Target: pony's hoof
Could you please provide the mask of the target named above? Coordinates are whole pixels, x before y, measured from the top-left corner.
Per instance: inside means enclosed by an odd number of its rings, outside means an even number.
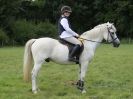
[[[82,90],[81,93],[84,94],[86,93],[86,90]]]
[[[34,93],[32,94],[37,94],[37,91],[35,90],[31,91]]]

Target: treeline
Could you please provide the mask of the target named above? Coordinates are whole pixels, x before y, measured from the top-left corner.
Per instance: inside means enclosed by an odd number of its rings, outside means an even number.
[[[70,19],[72,23],[71,23],[73,27],[72,28],[79,33],[81,33],[90,29],[99,24],[104,23],[109,21],[114,23],[118,31],[118,34],[121,39],[128,39],[128,43],[132,42],[133,36],[133,0],[33,0],[35,1],[29,0],[0,0],[0,46],[9,45],[21,45],[25,44],[26,41],[32,38],[47,37],[51,37],[56,38],[58,37],[57,26],[58,18],[60,17],[60,13],[59,10],[62,5],[68,5],[72,7],[73,12]]]

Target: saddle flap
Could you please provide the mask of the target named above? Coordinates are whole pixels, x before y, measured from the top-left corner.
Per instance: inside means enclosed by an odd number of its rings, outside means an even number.
[[[69,51],[69,55],[73,49],[75,45],[66,41],[62,39],[57,40],[62,44],[68,47]],[[75,55],[78,60],[79,58],[79,57],[82,52],[84,48],[84,47],[83,43],[79,50],[77,50],[76,55]]]

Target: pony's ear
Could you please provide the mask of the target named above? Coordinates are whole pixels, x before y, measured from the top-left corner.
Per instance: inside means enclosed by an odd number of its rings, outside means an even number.
[[[109,24],[111,23],[107,22],[107,26],[109,26]]]
[[[110,24],[109,20],[107,23],[108,24]]]

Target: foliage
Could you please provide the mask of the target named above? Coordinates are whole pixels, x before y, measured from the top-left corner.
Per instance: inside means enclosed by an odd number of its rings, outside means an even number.
[[[21,43],[19,44],[24,44],[27,40],[35,37],[35,32],[34,34],[35,29],[35,25],[31,23],[26,21],[27,20],[22,20],[20,21],[16,21],[12,27],[13,33],[14,33],[13,36],[14,34],[14,39],[15,41]]]
[[[18,14],[19,9],[18,9],[21,3],[21,0],[11,0],[13,1],[9,0],[0,0],[0,26],[2,26],[4,28],[9,28],[15,19],[17,12]]]
[[[133,66],[132,67],[133,61],[133,52],[132,54],[133,45],[128,45],[124,44],[126,45],[121,45],[120,48],[113,48],[112,46],[108,45],[104,45],[100,46],[96,52],[95,56],[90,65],[89,66],[88,71],[85,78],[85,85],[87,92],[86,94],[81,94],[80,92],[75,86],[71,85],[71,81],[76,81],[78,77],[78,72],[79,68],[78,65],[60,65],[52,62],[44,64],[41,69],[38,76],[38,82],[40,90],[35,96],[31,91],[31,83],[27,83],[22,80],[23,75],[22,64],[24,48],[22,47],[10,47],[0,48],[0,61],[1,59],[0,66],[0,99],[133,99]]]
[[[12,34],[14,38],[14,40],[20,44],[25,44],[26,41],[33,38],[48,37],[56,37],[57,31],[56,32],[56,27],[52,24],[48,22],[45,22],[41,23],[43,22],[36,24],[32,22],[29,22],[25,20],[19,20],[17,21],[16,21],[12,27],[13,33],[15,34]]]
[[[44,4],[45,4],[45,0],[35,0],[35,1],[30,4],[36,6],[37,6],[41,8],[43,8]]]
[[[6,42],[8,39],[8,37],[2,29],[0,27],[0,46],[3,46]]]
[[[73,29],[80,33],[90,29],[99,24],[104,23],[109,21],[114,23],[116,26],[118,30],[118,33],[121,38],[133,38],[133,31],[132,27],[133,21],[132,22],[133,12],[133,4],[132,0],[120,1],[121,0],[116,1],[110,0],[109,1],[105,0],[104,2],[101,0],[87,0],[89,1],[83,0],[75,0],[77,1],[71,0],[60,0],[56,1],[52,0],[45,0],[45,2],[43,6],[41,5],[42,8],[39,9],[37,8],[36,9],[37,10],[38,9],[37,15],[35,20],[38,21],[46,19],[53,23],[57,23],[58,19],[60,16],[60,9],[62,5],[68,5],[72,7],[73,12],[70,19],[72,23]],[[39,3],[42,0],[38,0],[34,1]],[[35,2],[31,2],[32,5]],[[40,16],[39,12],[40,14],[41,12],[41,18]],[[30,5],[29,7],[31,7]],[[35,6],[34,8],[35,10]]]
[[[132,41],[133,37],[133,1],[131,0],[104,0],[75,0],[33,0],[35,1],[29,0],[12,0],[14,1],[8,0],[0,0],[0,26],[6,33],[9,39],[16,42],[16,43],[20,43],[17,40],[28,39],[28,38],[22,38],[20,39],[21,35],[19,38],[14,38],[15,34],[13,31],[12,26],[14,23],[15,25],[17,20],[25,20],[29,22],[34,25],[34,24],[38,24],[44,23],[48,21],[56,26],[53,27],[56,27],[57,25],[58,20],[60,16],[60,9],[62,5],[68,5],[72,7],[73,12],[71,15],[70,20],[72,25],[72,29],[81,34],[82,33],[90,29],[99,24],[104,23],[109,21],[115,24],[120,38],[128,38],[128,41]],[[45,36],[43,33],[39,33],[32,32],[35,37]],[[46,35],[47,36],[54,37],[57,32],[51,32]],[[37,31],[35,30],[36,32],[40,31],[41,32],[42,30],[44,28],[41,28],[43,26],[36,26],[38,27]],[[51,31],[50,29],[48,30],[46,29],[43,30],[47,31]],[[27,34],[23,34],[23,37],[25,36],[24,35],[28,35]],[[20,42],[24,42],[27,40],[24,40]],[[43,25],[45,29],[45,24],[43,24]],[[53,31],[57,31],[57,29]],[[40,28],[41,30],[38,30]],[[32,31],[35,29],[31,30]]]
[[[37,28],[36,31],[37,38],[38,37],[51,37],[56,38],[57,36],[57,28],[52,24],[48,22],[43,22],[42,24],[42,22],[38,24],[36,28]]]

